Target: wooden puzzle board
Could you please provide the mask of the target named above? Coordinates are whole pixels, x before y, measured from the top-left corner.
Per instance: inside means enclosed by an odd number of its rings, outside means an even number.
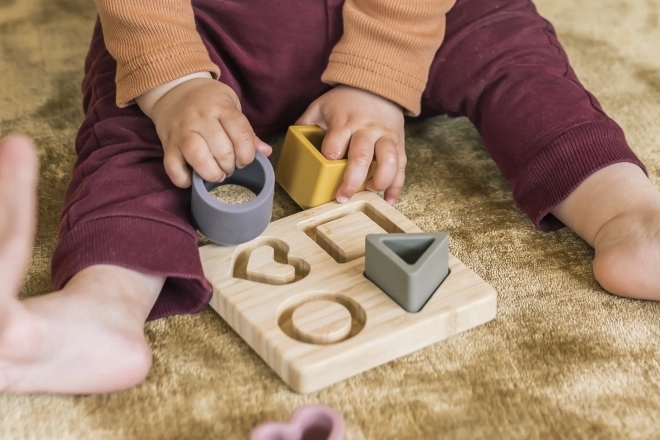
[[[450,273],[421,311],[414,314],[404,310],[364,276],[364,233],[381,229],[387,232],[421,232],[418,227],[373,192],[360,192],[344,205],[333,202],[272,222],[261,236],[250,242],[236,246],[207,245],[199,249],[205,274],[215,292],[210,304],[220,315],[295,392],[304,393],[315,391],[492,320],[496,314],[496,291],[453,255],[449,255]],[[333,236],[333,225],[341,225],[338,247],[351,247],[338,262],[326,249]],[[251,276],[247,276],[251,251],[260,249],[257,262],[250,263]],[[274,262],[264,262],[271,251],[263,252],[263,246],[272,246]],[[317,241],[317,226],[322,233],[321,246]],[[272,284],[247,279],[274,280]],[[255,278],[254,271],[267,271]],[[356,250],[355,243],[361,243],[362,251]],[[286,262],[295,268],[293,274]],[[303,315],[313,313],[308,319]]]

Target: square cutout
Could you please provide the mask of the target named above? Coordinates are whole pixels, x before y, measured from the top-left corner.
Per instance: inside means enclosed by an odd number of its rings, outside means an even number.
[[[387,232],[362,212],[355,212],[321,225],[316,228],[317,243],[331,256],[339,263],[345,263],[364,256],[365,250],[365,237],[370,234],[386,234]]]

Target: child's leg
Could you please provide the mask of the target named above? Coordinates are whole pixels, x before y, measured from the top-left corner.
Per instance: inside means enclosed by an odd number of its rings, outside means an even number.
[[[114,62],[104,47],[101,29],[97,26],[86,65],[86,77],[83,85],[85,118],[76,142],[78,157],[65,201],[60,228],[60,240],[53,258],[53,276],[56,292],[18,302],[12,295],[1,299],[0,307],[8,311],[0,329],[0,389],[16,392],[40,391],[85,393],[114,391],[139,383],[147,374],[152,359],[142,332],[145,319],[173,314],[200,311],[208,302],[212,291],[204,278],[197,246],[197,234],[191,225],[189,190],[176,189],[165,174],[162,161],[163,153],[152,122],[135,107],[120,109],[115,106]]]
[[[459,0],[447,17],[447,35],[431,69],[429,86],[424,97],[424,107],[427,114],[442,112],[465,115],[473,122],[483,137],[486,148],[512,186],[514,199],[539,229],[552,230],[566,224],[597,249],[594,268],[596,279],[608,290],[619,295],[660,300],[660,277],[648,266],[660,253],[660,195],[644,174],[644,167],[627,145],[623,132],[604,112],[595,97],[585,90],[574,73],[550,23],[539,16],[530,0]]]
[[[0,391],[26,392],[39,390],[60,391],[101,391],[134,384],[146,376],[150,363],[150,355],[142,335],[142,325],[156,297],[147,292],[159,289],[158,280],[134,274],[125,269],[115,272],[127,280],[133,280],[134,292],[127,290],[128,281],[113,289],[107,289],[115,280],[106,280],[113,270],[99,266],[82,271],[69,285],[69,290],[20,302],[16,297],[31,250],[35,219],[36,157],[29,142],[19,137],[9,137],[0,143],[0,286]],[[86,285],[94,288],[82,289],[84,277],[89,279]],[[117,320],[118,313],[124,314]]]
[[[115,62],[105,48],[101,27],[97,24],[85,67],[86,74],[83,84],[85,119],[76,139],[77,160],[65,199],[60,225],[59,242],[53,257],[52,276],[56,290],[64,287],[75,274],[93,265],[112,265],[149,274],[167,277],[161,293],[148,318],[153,319],[174,314],[199,312],[208,304],[212,291],[204,277],[197,247],[198,235],[192,224],[190,209],[190,189],[180,189],[173,185],[165,172],[163,164],[163,150],[152,121],[142,113],[138,107],[118,108],[115,104]]]

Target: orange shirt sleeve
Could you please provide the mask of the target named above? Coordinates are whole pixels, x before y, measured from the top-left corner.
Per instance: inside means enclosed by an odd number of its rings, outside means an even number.
[[[122,107],[132,104],[136,97],[160,85],[192,73],[208,71],[217,79],[221,71],[211,60],[205,47],[196,29],[191,0],[95,0],[103,29],[105,43],[108,50],[117,62],[116,82],[117,88],[117,104]]]
[[[330,84],[344,84],[364,89],[394,101],[403,107],[408,115],[417,116],[421,110],[421,97],[426,85],[432,61],[444,38],[446,15],[456,0],[346,0],[343,10],[344,34],[331,53],[328,66],[322,77],[323,81]]]

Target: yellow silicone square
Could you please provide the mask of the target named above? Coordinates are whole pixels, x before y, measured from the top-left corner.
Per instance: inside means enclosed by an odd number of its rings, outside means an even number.
[[[316,126],[291,126],[287,133],[275,171],[276,180],[297,204],[305,210],[334,200],[336,192],[341,184],[347,163],[347,159],[335,160],[329,160],[323,157],[320,151],[325,134],[324,130]],[[364,190],[366,182],[372,176],[375,169],[376,162],[372,161],[367,178],[359,191]]]

